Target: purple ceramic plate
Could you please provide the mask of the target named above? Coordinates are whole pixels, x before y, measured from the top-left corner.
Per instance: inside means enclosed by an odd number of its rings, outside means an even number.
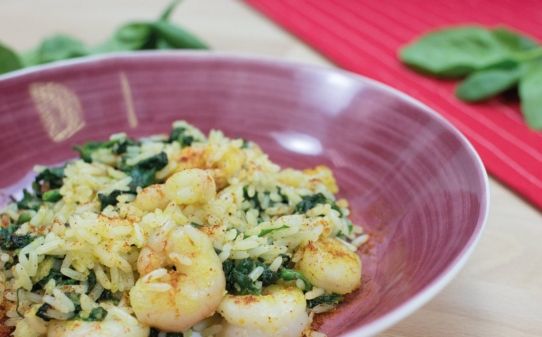
[[[364,264],[362,289],[350,295],[338,310],[316,321],[329,336],[369,336],[386,329],[424,304],[446,285],[464,264],[480,235],[488,211],[488,182],[482,163],[472,147],[458,131],[427,107],[407,96],[375,81],[342,71],[289,63],[212,53],[149,52],[75,60],[13,73],[0,78],[0,204],[6,204],[8,195],[17,192],[30,178],[29,172],[35,164],[54,164],[75,156],[71,146],[94,139],[104,139],[112,133],[124,131],[135,137],[169,130],[172,120],[184,119],[207,131],[213,128],[222,129],[228,136],[248,138],[259,143],[272,159],[282,165],[304,168],[324,163],[332,168],[340,186],[340,195],[350,200],[353,222],[364,225],[372,237],[360,253]]]

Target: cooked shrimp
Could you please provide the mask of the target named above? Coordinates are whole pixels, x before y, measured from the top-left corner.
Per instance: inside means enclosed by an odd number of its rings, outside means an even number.
[[[155,184],[144,188],[137,194],[134,204],[140,209],[144,211],[153,211],[158,208],[163,209],[168,205],[169,201],[165,194],[164,189],[164,185],[159,184]]]
[[[302,248],[302,256],[297,264],[297,268],[316,286],[330,292],[341,294],[346,294],[351,292],[360,287],[361,281],[361,262],[358,255],[350,250],[336,239],[328,238],[313,242],[309,242],[306,246]]]
[[[165,331],[183,332],[199,321],[214,314],[225,293],[225,278],[221,262],[217,255],[209,238],[203,233],[189,225],[172,229],[172,225],[165,226],[150,239],[148,245],[141,250],[137,266],[141,277],[130,291],[130,299],[132,307],[139,321]],[[175,267],[168,271],[169,266]]]
[[[169,178],[165,183],[165,191],[166,197],[178,204],[189,205],[187,204],[203,203],[212,200],[216,194],[216,186],[212,175],[207,171],[200,169],[187,169],[176,173]]]
[[[149,327],[140,323],[123,308],[111,306],[107,308],[108,313],[103,321],[96,321],[90,322],[78,320],[58,321],[51,321],[48,326],[47,337],[117,337],[121,336],[126,337],[147,337],[149,334]]]
[[[310,321],[309,317],[306,311],[306,300],[301,290],[296,287],[284,287],[275,285],[265,289],[264,294],[259,296],[253,295],[245,295],[241,296],[227,295],[222,302],[218,310],[225,320],[225,326],[219,336],[222,337],[299,337],[303,331],[309,325]]]

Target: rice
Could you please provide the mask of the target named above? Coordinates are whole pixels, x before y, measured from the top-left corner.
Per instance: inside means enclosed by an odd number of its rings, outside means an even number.
[[[61,199],[25,209],[16,203],[8,204],[0,214],[17,228],[12,234],[25,245],[11,250],[0,250],[0,303],[6,306],[7,326],[18,326],[14,336],[24,336],[27,331],[45,332],[48,324],[36,316],[38,311],[52,320],[88,319],[92,309],[105,308],[108,319],[138,323],[128,300],[130,289],[138,282],[144,282],[150,292],[174,292],[176,285],[171,273],[182,273],[182,267],[199,265],[197,257],[178,252],[169,253],[151,272],[139,274],[138,259],[143,247],[158,255],[169,243],[166,239],[171,231],[183,225],[185,235],[194,240],[203,232],[210,238],[218,257],[224,266],[248,265],[242,277],[252,284],[252,292],[263,293],[270,282],[295,286],[303,291],[307,301],[330,293],[301,279],[283,280],[278,276],[284,269],[295,269],[301,258],[300,248],[322,239],[331,238],[338,240],[351,251],[355,251],[369,240],[369,235],[349,221],[348,201],[334,197],[338,190],[331,171],[322,166],[306,170],[283,169],[272,162],[256,144],[239,139],[227,139],[220,131],[212,130],[206,138],[199,130],[184,122],[176,122],[177,138],[170,136],[152,136],[137,141],[128,139],[125,134],[116,134],[97,148],[80,148],[82,158],[68,162],[56,180],[34,181],[41,188],[33,191],[37,200],[42,200],[42,190],[56,190]],[[164,182],[175,173],[192,168],[205,169],[212,177],[216,188],[211,197],[195,194],[197,189],[182,186],[175,192],[187,200],[192,197],[200,201],[192,203],[177,203],[163,192]],[[188,330],[184,331],[185,335],[216,336],[223,328],[224,321],[216,316],[197,323]],[[148,178],[147,166],[163,159],[167,160],[152,172],[152,179],[144,183],[139,180]],[[309,311],[316,313],[332,310],[336,305],[320,304]],[[36,172],[40,175],[55,175],[55,168],[37,167]],[[22,316],[16,313],[18,292]],[[312,337],[326,336],[312,331]]]

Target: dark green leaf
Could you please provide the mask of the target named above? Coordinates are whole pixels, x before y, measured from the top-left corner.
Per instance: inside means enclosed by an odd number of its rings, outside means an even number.
[[[137,164],[126,169],[132,180],[130,184],[131,191],[135,191],[137,187],[145,187],[150,185],[156,182],[155,176],[156,172],[162,169],[168,164],[168,160],[167,156],[165,152],[160,152],[159,154],[152,156],[137,163]]]
[[[120,301],[122,297],[123,296],[121,292],[115,292],[115,293],[111,291],[106,289],[107,290],[104,290],[98,299],[97,302],[110,301],[114,304],[117,305]]]
[[[181,145],[182,149],[184,147],[191,146],[193,142],[197,141],[196,140],[193,136],[188,134],[186,128],[184,127],[178,127],[171,130],[168,140],[169,143],[176,142],[177,142]]]
[[[17,225],[11,225],[7,227],[0,228],[0,248],[7,250],[12,250],[19,249],[26,246],[34,240],[34,238],[27,234],[23,235],[13,234],[17,229]]]
[[[12,71],[19,69],[23,67],[23,65],[18,55],[12,50],[6,46],[0,43],[0,74],[6,73]]]
[[[305,213],[309,210],[313,208],[318,204],[324,204],[328,202],[326,197],[321,193],[317,193],[312,195],[303,196],[301,201],[296,205],[295,210],[296,213]]]
[[[53,266],[47,275],[34,284],[32,291],[36,291],[42,289],[51,279],[55,280],[55,283],[57,286],[62,285],[74,285],[79,283],[78,281],[70,278],[62,274],[60,271],[62,261],[59,259],[55,259]]]
[[[52,308],[51,307],[49,304],[45,303],[39,307],[35,315],[45,321],[50,321],[52,318],[48,316],[47,311]]]
[[[504,27],[499,27],[492,30],[492,33],[499,42],[506,48],[511,52],[520,52],[529,50],[534,49],[538,47],[538,43],[536,41],[529,37],[516,32]]]
[[[21,212],[23,213],[20,213],[18,218],[16,224],[19,225],[23,224],[31,220],[32,217],[30,213],[26,212]]]
[[[19,54],[19,56],[23,66],[26,67],[32,66],[41,64],[40,63],[38,49],[35,49]]]
[[[109,205],[115,206],[118,202],[117,197],[125,193],[131,193],[133,192],[117,190],[114,190],[109,194],[98,193],[98,198],[100,202],[101,206],[101,210],[103,210]]]
[[[97,307],[92,309],[88,317],[89,318],[82,319],[85,321],[103,321],[107,315],[109,313],[103,307],[99,306]]]
[[[241,295],[254,294],[261,294],[261,288],[256,286],[256,282],[251,279],[248,275],[257,267],[261,267],[265,270],[259,279],[264,287],[276,283],[279,277],[277,273],[270,270],[268,265],[260,261],[248,258],[244,259],[238,260],[225,260],[223,263],[223,268],[226,278],[226,288],[229,293]]]
[[[510,58],[509,51],[492,32],[484,28],[476,26],[462,26],[433,31],[401,49],[400,58],[406,64],[420,71],[437,76],[454,78],[464,76],[473,71],[481,69]]]
[[[159,20],[166,21],[168,21],[173,11],[174,11],[181,1],[179,0],[173,0],[160,15]]]
[[[37,197],[35,194],[31,193],[25,189],[23,191],[23,197],[19,202],[18,200],[17,204],[19,210],[25,209],[32,210],[38,210],[42,203],[42,202],[41,198]]]
[[[59,190],[50,190],[44,193],[43,192],[42,200],[48,202],[56,202],[62,199],[62,195],[60,194]]]
[[[324,304],[336,305],[340,303],[343,299],[343,296],[342,296],[338,294],[325,294],[310,300],[307,300],[307,304],[308,308],[313,308],[317,306],[317,305]]]
[[[93,290],[97,283],[97,279],[95,274],[94,271],[91,270],[87,278],[87,294],[91,292]]]
[[[168,22],[164,21],[158,21],[153,23],[151,23],[158,38],[163,39],[169,45],[177,49],[208,49],[208,46],[199,39],[194,35],[183,29]]]
[[[117,29],[112,38],[103,44],[98,46],[94,50],[95,53],[113,52],[122,51],[129,51],[145,49],[153,49],[150,43],[153,38],[153,33],[151,25],[149,23],[141,22],[132,22],[123,25]]]
[[[537,61],[532,61],[524,65],[523,74],[519,84],[519,93],[521,101],[521,109],[527,123],[531,128],[539,130],[542,129],[542,60],[535,60]]]
[[[63,184],[64,173],[65,166],[48,168],[47,168],[40,172],[36,177],[33,183],[33,188],[37,196],[41,196],[43,193],[48,191],[52,189],[59,189]]]
[[[473,73],[463,82],[456,88],[456,96],[462,100],[470,102],[478,102],[490,98],[507,90],[517,85],[520,77],[520,70],[517,64],[514,68],[493,68],[485,70],[481,70]]]
[[[96,142],[94,141],[88,142],[82,145],[75,146],[74,148],[80,155],[81,159],[88,163],[92,162],[92,154],[98,150],[103,149],[110,149],[112,153],[117,155],[122,154],[126,152],[128,146],[137,144],[137,142],[132,139],[128,138],[123,138],[102,142]]]
[[[46,39],[42,43],[38,49],[38,53],[39,63],[45,63],[78,57],[88,55],[89,52],[82,42],[70,36],[59,34]]]
[[[312,285],[304,275],[300,272],[296,270],[292,269],[285,268],[281,268],[279,271],[279,277],[284,280],[287,281],[292,281],[299,280],[303,281],[305,287],[304,291],[308,291],[312,289]]]

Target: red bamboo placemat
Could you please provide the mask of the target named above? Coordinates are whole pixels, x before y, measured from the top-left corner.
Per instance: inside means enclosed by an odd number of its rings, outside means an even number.
[[[465,134],[475,147],[490,173],[542,210],[542,132],[531,131],[523,121],[517,102],[501,98],[477,105],[468,105],[454,97],[455,82],[439,80],[422,76],[404,67],[397,58],[399,48],[419,35],[443,26],[474,23],[490,26],[505,25],[526,33],[541,41],[542,34],[542,0],[458,0],[454,1],[438,0],[246,0],[249,4],[300,38],[341,67],[381,81],[415,97],[439,112]]]

